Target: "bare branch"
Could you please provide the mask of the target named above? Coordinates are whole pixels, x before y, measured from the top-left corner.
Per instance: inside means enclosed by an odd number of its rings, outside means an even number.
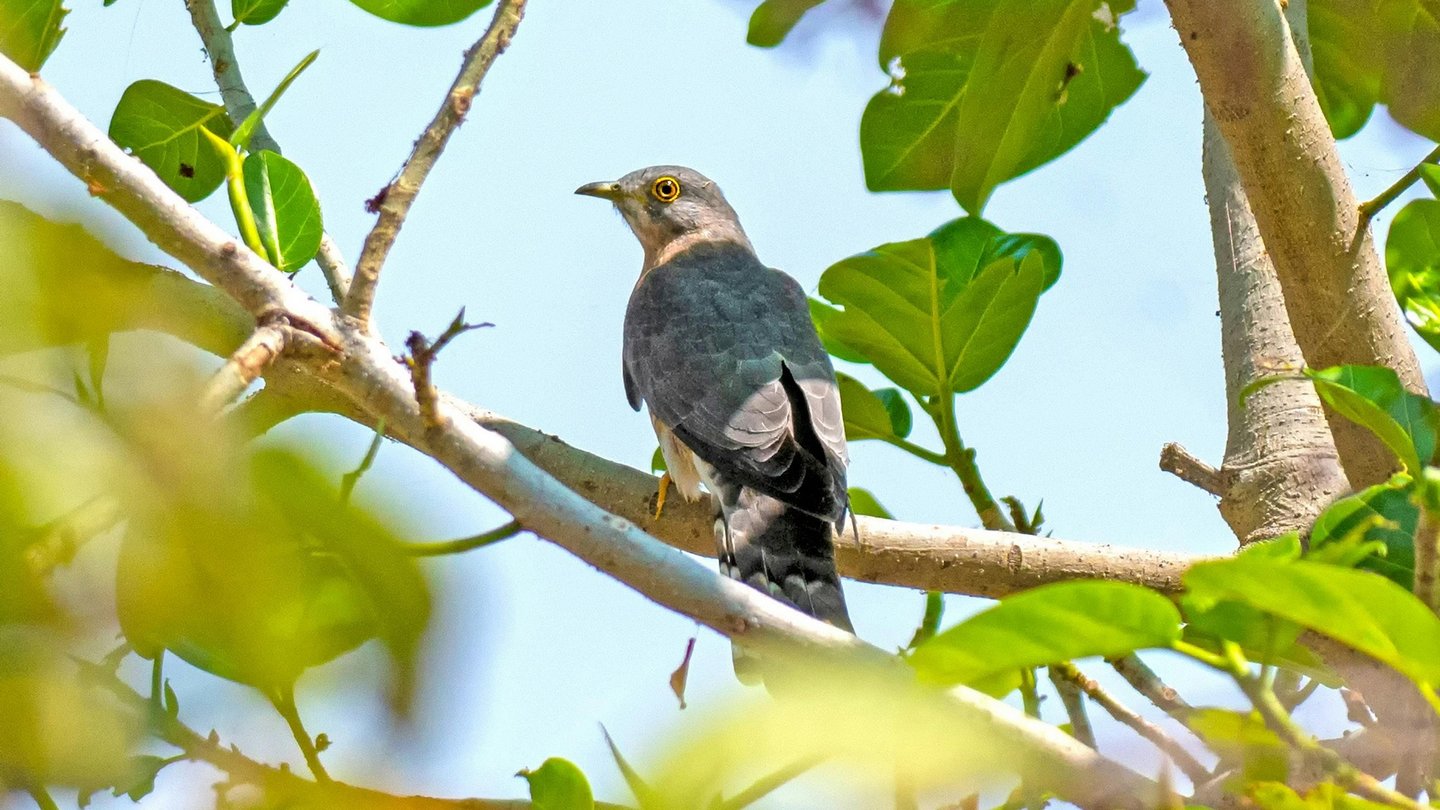
[[[252,334],[231,356],[209,381],[200,396],[200,408],[202,413],[218,413],[242,394],[285,349],[288,341],[289,331],[280,319],[271,319],[266,323],[260,325]]]
[[[31,571],[36,574],[43,574],[70,562],[79,548],[92,539],[119,524],[124,518],[118,502],[111,496],[96,496],[43,527],[36,540],[25,547],[24,557]]]
[[[1118,722],[1127,726],[1159,748],[1194,785],[1200,785],[1210,777],[1209,771],[1175,740],[1161,729],[1118,700],[1095,681],[1084,674],[1072,663],[1067,662],[1051,667],[1052,677],[1056,678],[1057,688],[1062,681],[1072,684],[1099,705]]]
[[[1155,672],[1136,655],[1132,653],[1120,658],[1107,659],[1107,663],[1119,674],[1139,693],[1164,712],[1179,719],[1191,709],[1190,705],[1178,695],[1177,691],[1163,682]]]
[[[257,106],[243,78],[229,31],[223,26],[213,0],[186,0],[186,6],[211,62],[212,72],[230,118],[239,125]],[[325,232],[322,236],[316,260],[322,271],[334,301],[338,304],[344,300],[350,285],[350,272],[334,240]],[[281,152],[279,144],[269,133],[265,123],[261,120],[254,131],[250,141],[257,149]]]
[[[1221,472],[1193,455],[1181,445],[1171,442],[1162,447],[1159,465],[1161,470],[1168,472],[1210,494],[1218,497],[1224,494],[1225,488]]]
[[[500,0],[488,30],[467,52],[459,73],[434,118],[416,142],[412,152],[399,174],[377,197],[378,220],[368,235],[357,263],[353,284],[343,303],[342,311],[368,328],[380,272],[391,248],[421,187],[455,130],[464,119],[486,74],[495,60],[508,46],[523,16],[527,0]]]
[[[1048,675],[1060,698],[1070,722],[1072,735],[1080,742],[1092,748],[1098,748],[1093,728],[1089,720],[1078,679],[1080,673],[1071,665],[1067,668],[1060,663],[1047,667]]]

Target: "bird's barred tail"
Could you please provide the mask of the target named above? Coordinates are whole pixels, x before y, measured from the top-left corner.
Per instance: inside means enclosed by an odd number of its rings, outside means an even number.
[[[717,517],[715,527],[718,555],[723,573],[819,619],[849,632],[853,632],[835,564],[831,523],[802,512],[776,499],[745,487],[725,516]],[[736,676],[744,683],[755,684],[762,679],[755,657],[735,645],[733,649]]]

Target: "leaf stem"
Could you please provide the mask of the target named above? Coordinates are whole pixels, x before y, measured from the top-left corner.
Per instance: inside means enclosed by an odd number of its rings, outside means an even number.
[[[931,398],[932,407],[928,409],[932,415],[945,447],[945,464],[952,469],[986,529],[997,531],[1015,531],[1014,525],[1007,519],[988,489],[975,462],[975,451],[965,446],[959,432],[953,393],[945,392]]]
[[[943,453],[931,450],[894,435],[876,437],[883,441],[907,452],[925,461],[941,466],[950,466],[948,457]]]
[[[304,728],[295,702],[293,684],[287,684],[276,689],[270,696],[272,704],[280,715],[285,719],[308,767],[319,784],[327,784],[332,781],[321,762],[313,739]]]
[[[206,128],[201,126],[200,131],[209,141],[226,165],[227,189],[233,213],[244,241],[251,250],[272,264],[278,266],[278,258],[272,253],[261,239],[247,193],[244,187],[243,166],[240,156],[235,147]]]
[[[466,552],[487,546],[509,538],[522,531],[523,527],[518,520],[513,520],[493,530],[469,537],[446,541],[405,544],[404,551],[409,555],[419,557],[441,556]]]
[[[1360,205],[1359,210],[1362,226],[1367,225],[1376,214],[1392,202],[1419,179],[1421,168],[1426,165],[1440,163],[1440,146],[1437,146],[1397,181],[1374,198]]]
[[[164,700],[163,691],[164,687],[163,674],[163,664],[165,651],[162,647],[156,654],[152,662],[151,675],[150,696],[151,710],[158,714],[164,712]]]
[[[39,810],[59,810],[59,806],[43,785],[37,784],[32,784],[25,787],[26,791],[36,803]]]

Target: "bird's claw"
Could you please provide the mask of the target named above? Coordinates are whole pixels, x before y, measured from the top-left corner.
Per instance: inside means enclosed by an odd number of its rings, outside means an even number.
[[[666,499],[667,491],[672,479],[667,471],[663,473],[659,481],[657,499],[654,514],[654,518],[658,520],[661,516]]]

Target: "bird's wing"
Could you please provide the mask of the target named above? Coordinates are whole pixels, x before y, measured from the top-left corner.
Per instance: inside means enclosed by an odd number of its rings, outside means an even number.
[[[766,493],[817,516],[838,521],[845,509],[844,467],[847,460],[838,393],[830,360],[814,331],[803,290],[789,276],[763,266],[747,248],[731,244],[710,244],[697,247],[648,272],[632,294],[626,317],[624,337],[624,371],[632,406],[644,402],[694,453],[728,479]]]

